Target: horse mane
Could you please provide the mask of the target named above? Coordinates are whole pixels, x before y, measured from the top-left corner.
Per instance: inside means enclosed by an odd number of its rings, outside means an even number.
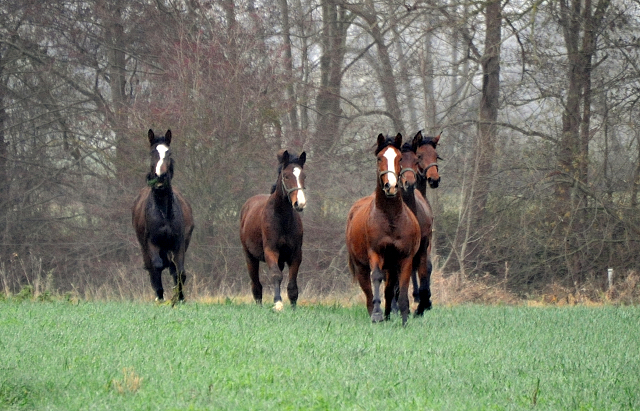
[[[418,142],[418,147],[429,144],[430,145],[434,148],[437,148],[437,143],[434,141],[435,137],[429,136],[430,137],[426,137],[422,136],[424,137]]]
[[[287,163],[287,165],[294,163],[302,167],[304,166],[302,165],[300,160],[299,155],[289,154],[289,159]],[[277,178],[276,181],[272,186],[269,194],[273,194],[276,190],[277,186]],[[279,176],[282,170],[283,165],[282,161],[278,166],[277,171],[277,175]]]
[[[409,152],[414,152],[412,143],[410,142],[406,142],[402,145],[401,150],[402,153]]]
[[[384,142],[382,144],[378,145],[374,153],[376,155],[385,148],[389,146],[393,146],[397,148],[400,151],[401,147],[396,146],[395,141],[396,136],[389,136],[387,135]]]

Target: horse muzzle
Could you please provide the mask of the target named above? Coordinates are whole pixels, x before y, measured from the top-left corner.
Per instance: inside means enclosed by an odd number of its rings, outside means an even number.
[[[432,189],[434,189],[438,187],[440,182],[440,178],[438,177],[437,179],[427,178],[427,181],[429,185]]]
[[[389,183],[385,183],[383,187],[383,191],[386,197],[391,198],[396,196],[398,192],[398,188],[397,184],[395,185],[390,185]]]

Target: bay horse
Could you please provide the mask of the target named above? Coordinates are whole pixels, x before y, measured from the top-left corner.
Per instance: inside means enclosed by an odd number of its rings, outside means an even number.
[[[441,134],[434,137],[424,137],[421,130],[414,137],[412,141],[413,150],[416,154],[418,159],[418,177],[417,188],[426,199],[426,190],[427,184],[432,188],[437,188],[440,182],[437,160],[442,160],[437,153],[437,147]]]
[[[297,275],[302,259],[303,226],[300,212],[306,207],[304,166],[307,154],[303,151],[298,157],[285,150],[281,150],[277,153],[278,167],[278,176],[270,195],[263,194],[251,197],[242,206],[240,220],[240,237],[252,286],[252,293],[256,304],[262,304],[262,285],[259,278],[259,261],[266,263],[274,285],[274,309],[280,311],[283,307],[281,292],[281,285],[285,263],[289,268],[289,279],[287,287],[287,294],[291,304],[295,308],[298,297]]]
[[[413,260],[412,279],[414,300],[419,303],[414,315],[421,316],[427,310],[431,309],[430,277],[432,270],[432,265],[430,257],[432,244],[431,242],[433,226],[433,212],[428,201],[416,187],[419,176],[418,166],[419,162],[415,150],[415,144],[406,143],[402,146],[401,153],[402,157],[400,163],[401,169],[399,177],[403,192],[403,200],[416,217],[420,227],[420,246]]]
[[[351,272],[358,282],[365,295],[367,307],[372,322],[379,322],[389,318],[396,284],[400,284],[398,302],[402,318],[402,324],[406,325],[409,309],[408,290],[412,269],[413,259],[420,246],[420,229],[417,219],[405,203],[402,196],[402,188],[399,183],[402,135],[398,134],[393,138],[379,134],[377,138],[377,146],[375,153],[377,160],[377,177],[376,189],[372,195],[357,200],[349,211],[346,228],[346,242],[348,253],[348,265]],[[385,281],[385,307],[384,318],[382,313],[380,292],[381,282]]]
[[[142,251],[144,267],[149,273],[151,284],[156,294],[156,301],[163,302],[164,296],[161,273],[167,267],[174,281],[174,294],[172,300],[172,306],[178,301],[184,301],[183,287],[186,277],[184,265],[186,253],[194,227],[194,223],[191,206],[180,192],[171,185],[175,165],[171,156],[170,144],[172,138],[171,129],[163,136],[158,136],[150,129],[147,134],[151,150],[150,170],[147,176],[147,187],[141,189],[132,207],[132,222]]]

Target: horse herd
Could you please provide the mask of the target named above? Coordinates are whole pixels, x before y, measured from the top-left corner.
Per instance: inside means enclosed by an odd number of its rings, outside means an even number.
[[[431,308],[430,278],[432,267],[430,259],[433,213],[426,197],[426,187],[436,188],[439,182],[437,146],[440,136],[426,137],[419,131],[412,140],[402,145],[402,134],[391,137],[378,134],[375,152],[377,160],[377,185],[372,195],[356,200],[349,212],[346,225],[346,243],[348,254],[348,267],[365,294],[367,307],[372,323],[388,319],[396,302],[405,325],[409,314],[408,283],[413,282],[413,296],[418,305],[414,314],[419,316]],[[306,160],[306,152],[297,155],[281,149],[277,154],[278,177],[269,194],[256,195],[248,199],[240,211],[240,237],[256,303],[262,304],[262,285],[259,278],[259,261],[265,262],[274,285],[274,309],[282,310],[281,284],[285,263],[289,268],[287,294],[292,306],[296,306],[298,295],[297,275],[302,259],[303,226],[300,213],[306,205],[304,164]],[[142,252],[145,269],[149,272],[151,284],[156,294],[156,302],[165,298],[160,273],[168,267],[174,282],[173,304],[184,300],[183,288],[186,278],[184,266],[185,256],[194,227],[193,213],[190,204],[171,183],[174,165],[170,148],[172,135],[169,129],[164,136],[157,136],[149,129],[148,138],[151,149],[150,171],[147,175],[147,186],[140,190],[132,208],[132,221]],[[385,309],[382,313],[380,289],[384,280]]]

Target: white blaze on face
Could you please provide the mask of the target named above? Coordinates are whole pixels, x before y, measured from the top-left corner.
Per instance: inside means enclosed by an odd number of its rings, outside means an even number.
[[[296,187],[301,189],[303,188],[301,184],[300,177],[302,170],[300,167],[294,167],[293,172],[293,173],[296,178]],[[297,200],[300,207],[304,207],[306,203],[306,200],[305,195],[303,190],[297,190]]]
[[[394,167],[395,161],[396,156],[397,158],[397,153],[391,149],[387,149],[383,156],[387,161],[387,166],[386,171],[395,171]],[[397,184],[396,176],[395,173],[387,173],[386,175],[388,179],[389,185],[394,188]]]
[[[156,175],[159,176],[161,175],[161,169],[166,153],[169,149],[169,147],[163,144],[160,144],[156,146],[156,150],[158,151],[159,157],[159,161],[157,162],[156,169]]]

